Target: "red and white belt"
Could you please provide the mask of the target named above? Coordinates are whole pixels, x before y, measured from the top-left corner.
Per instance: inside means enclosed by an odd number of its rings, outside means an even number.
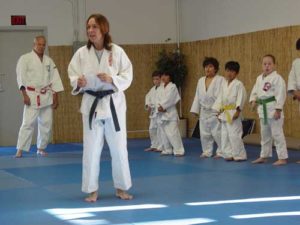
[[[51,87],[51,83],[50,85],[48,85],[40,89],[35,88],[35,87],[28,86],[27,85],[26,90],[31,91],[33,91],[37,93],[37,105],[39,108],[41,103],[40,100],[40,94],[46,94],[48,90],[49,91],[53,91]]]

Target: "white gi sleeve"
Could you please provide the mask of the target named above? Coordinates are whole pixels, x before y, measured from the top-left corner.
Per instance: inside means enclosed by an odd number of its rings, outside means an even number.
[[[177,103],[180,99],[180,97],[176,85],[172,85],[168,91],[167,89],[167,92],[163,99],[162,100],[159,104],[161,105],[164,110],[166,110],[171,107],[177,104]]]
[[[25,83],[25,76],[27,69],[27,64],[24,56],[21,56],[17,63],[16,69],[17,79],[18,86],[19,90],[23,85],[25,87],[26,86]]]
[[[52,85],[51,87],[54,92],[60,92],[64,90],[62,82],[57,68],[55,64],[52,59],[50,60],[52,71],[52,79],[51,83]]]
[[[200,114],[200,109],[201,107],[199,101],[200,96],[199,95],[198,91],[200,87],[200,82],[199,80],[197,86],[194,99],[191,107],[190,112],[198,114]]]
[[[127,89],[130,85],[132,81],[133,77],[133,72],[132,65],[128,57],[124,51],[124,50],[120,48],[120,58],[118,64],[119,70],[117,75],[116,76],[112,76],[113,82],[113,83],[116,87],[118,91],[123,91]]]
[[[281,76],[279,75],[277,80],[275,82],[277,83],[275,84],[277,88],[276,87],[275,94],[276,104],[275,108],[277,109],[281,109],[282,111],[286,98],[286,86],[285,82]]]
[[[292,65],[292,67],[288,77],[288,93],[291,94],[295,90],[299,90],[300,88],[300,84],[297,84],[297,76],[299,81],[300,77],[300,59],[295,59]]]
[[[259,83],[258,79],[260,78],[259,76],[256,80],[256,82],[252,89],[249,100],[250,104],[252,101],[256,101],[258,96],[258,89],[257,91],[258,85],[258,81]]]
[[[72,88],[73,86],[72,94],[75,95],[79,94],[82,90],[82,88],[80,88],[77,86],[77,82],[78,78],[82,75],[82,72],[80,66],[80,54],[78,50],[73,56],[69,64],[68,69],[68,74],[70,81]]]
[[[236,102],[236,108],[240,107],[239,108],[241,111],[244,107],[245,103],[247,99],[247,93],[245,88],[243,84],[241,83],[239,83],[237,87],[238,91]]]

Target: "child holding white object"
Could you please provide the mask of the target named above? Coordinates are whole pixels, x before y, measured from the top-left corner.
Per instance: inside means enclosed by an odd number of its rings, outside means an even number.
[[[260,157],[252,162],[253,164],[261,163],[265,163],[269,157],[272,157],[272,144],[273,140],[277,151],[278,159],[273,165],[283,165],[287,163],[288,154],[286,144],[286,142],[283,130],[283,125],[284,119],[283,108],[286,98],[286,86],[285,82],[281,76],[275,70],[275,56],[268,54],[263,57],[262,64],[263,73],[259,75],[253,88],[250,97],[250,102],[253,109],[258,105],[257,110],[260,119],[261,135],[261,150]]]

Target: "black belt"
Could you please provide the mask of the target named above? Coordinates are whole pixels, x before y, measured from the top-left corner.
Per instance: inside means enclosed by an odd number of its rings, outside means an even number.
[[[91,130],[92,128],[92,122],[93,116],[95,112],[99,99],[101,99],[106,96],[109,95],[113,94],[114,92],[113,90],[99,91],[93,91],[87,90],[86,93],[91,95],[95,97],[95,99],[91,107],[89,115],[89,125]],[[117,132],[120,131],[120,128],[117,116],[116,111],[113,100],[112,96],[110,96],[110,106],[112,117],[114,123],[115,129]]]

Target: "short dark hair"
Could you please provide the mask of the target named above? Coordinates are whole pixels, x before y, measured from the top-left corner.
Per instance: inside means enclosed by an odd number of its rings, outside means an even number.
[[[217,59],[213,57],[205,57],[205,58],[202,65],[204,69],[207,65],[211,65],[209,64],[213,65],[213,66],[215,69],[217,73],[219,69],[219,63]]]
[[[299,38],[296,43],[296,49],[299,50],[300,50],[300,38]]]
[[[275,65],[276,61],[276,60],[274,55],[270,54],[267,54],[263,56],[263,58],[268,57],[270,57]]]
[[[239,63],[235,61],[228,61],[225,65],[225,70],[236,71],[234,72],[239,73],[240,67]]]
[[[161,72],[161,76],[164,75],[169,76],[171,81],[173,82],[174,77],[173,79],[173,73],[169,70],[165,70]]]
[[[160,77],[161,76],[161,72],[159,71],[155,71],[152,73],[152,77]]]

